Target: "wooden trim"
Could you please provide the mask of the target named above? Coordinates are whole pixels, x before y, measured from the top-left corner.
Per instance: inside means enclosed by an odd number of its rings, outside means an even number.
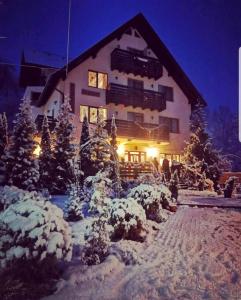
[[[85,95],[96,97],[100,97],[100,92],[97,92],[85,89],[82,89],[82,94]]]

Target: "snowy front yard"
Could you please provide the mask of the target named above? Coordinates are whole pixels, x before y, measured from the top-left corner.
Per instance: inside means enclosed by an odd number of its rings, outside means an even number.
[[[159,224],[160,231],[153,231],[152,238],[148,238],[143,244],[129,241],[121,241],[119,248],[126,249],[130,247],[137,257],[136,264],[126,265],[118,254],[110,255],[102,264],[95,266],[82,266],[75,260],[64,274],[64,279],[59,284],[59,291],[54,295],[44,298],[49,300],[54,299],[68,300],[73,299],[167,299],[230,299],[241,299],[241,284],[240,280],[241,266],[240,256],[241,234],[241,212],[236,210],[208,208],[192,208],[182,207],[164,223]]]

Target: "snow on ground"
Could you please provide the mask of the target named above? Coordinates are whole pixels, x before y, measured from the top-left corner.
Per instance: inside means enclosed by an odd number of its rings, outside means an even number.
[[[210,208],[198,208],[180,207],[176,214],[172,215],[166,223],[160,224],[156,237],[153,233],[149,235],[149,240],[135,246],[135,242],[121,241],[119,246],[116,243],[115,247],[124,249],[128,252],[126,248],[131,247],[136,251],[129,250],[139,258],[135,265],[131,260],[129,265],[124,264],[118,255],[112,254],[101,265],[88,267],[73,263],[64,274],[64,278],[59,284],[59,291],[54,295],[44,298],[50,300],[91,299],[119,299],[127,300],[162,299],[166,300],[181,299],[210,299],[214,300],[223,299],[241,299],[241,281],[240,277],[241,271],[240,249],[241,241],[241,212],[237,210]]]
[[[217,197],[217,193],[213,191],[209,191],[207,190],[203,191],[193,190],[181,189],[179,190],[178,191],[179,197],[182,196],[180,197],[187,196],[192,196],[209,197]]]

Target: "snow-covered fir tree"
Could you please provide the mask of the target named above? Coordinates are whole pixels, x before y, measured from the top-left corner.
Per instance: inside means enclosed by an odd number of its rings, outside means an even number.
[[[40,189],[47,189],[50,191],[52,188],[52,182],[53,162],[53,158],[51,146],[51,137],[48,123],[48,119],[46,115],[44,115],[42,126],[41,142],[40,147],[41,145],[41,150],[39,158],[39,174],[40,172],[39,185]]]
[[[6,149],[8,142],[8,125],[7,118],[5,113],[1,114],[0,115],[0,159],[3,154],[4,154],[4,150]]]
[[[212,143],[211,139],[206,131],[205,116],[203,108],[199,107],[193,113],[191,119],[191,128],[192,132],[186,146],[184,150],[184,161],[194,172],[198,172],[198,174],[205,174],[206,178],[211,179],[214,183],[214,188],[217,188],[218,181],[221,174],[224,166],[223,159],[219,153],[214,147]]]
[[[16,116],[14,123],[13,133],[8,147],[5,153],[4,159],[6,166],[6,172],[8,184],[13,185],[26,190],[35,190],[37,186],[39,178],[39,167],[37,159],[34,155],[34,151],[36,147],[36,143],[34,140],[36,133],[36,128],[32,118],[31,106],[28,100],[24,99],[20,105],[19,112]]]
[[[63,194],[67,192],[68,187],[74,182],[75,178],[74,169],[74,165],[75,151],[73,141],[73,133],[74,127],[72,122],[70,113],[71,109],[70,106],[69,101],[66,97],[61,107],[59,114],[57,118],[57,122],[55,130],[55,140],[53,152],[53,164],[54,164],[52,180],[53,184],[53,190],[55,193],[59,193]]]
[[[80,142],[80,146],[81,146],[86,143],[86,142],[90,140],[89,125],[88,119],[86,115],[85,115],[83,119],[82,128]]]
[[[90,157],[90,156],[89,149],[90,151],[89,147],[85,147],[84,151],[83,148],[83,146],[90,140],[89,125],[88,119],[86,115],[85,115],[83,120],[82,127],[80,142],[79,161],[79,165],[80,169],[84,174],[84,170],[87,170],[89,166],[88,165],[88,160],[85,158]],[[82,183],[83,179],[81,175],[80,178],[80,179]]]
[[[105,125],[103,121],[98,118],[94,134],[89,141],[82,146],[80,150],[81,162],[81,169],[84,174],[84,178],[96,175],[97,172],[101,171],[105,171],[107,167],[112,169],[115,163],[111,159],[111,154],[112,148],[108,141],[108,137],[105,131],[104,127]]]

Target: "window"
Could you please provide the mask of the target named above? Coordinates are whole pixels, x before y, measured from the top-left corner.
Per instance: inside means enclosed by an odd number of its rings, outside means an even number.
[[[162,125],[166,125],[168,128],[170,132],[175,133],[179,133],[179,120],[175,118],[169,118],[160,116],[159,119],[159,124]]]
[[[84,122],[83,121],[85,114],[90,123],[96,123],[97,121],[97,117],[99,116],[101,120],[106,120],[107,118],[107,109],[105,108],[92,107],[81,105],[80,108],[80,122]]]
[[[106,89],[107,88],[108,78],[107,74],[105,73],[98,72],[94,71],[88,71],[88,86],[90,87],[94,87],[102,89]]]
[[[130,121],[139,123],[143,123],[144,121],[144,115],[142,113],[128,112],[127,113],[127,120]]]
[[[84,118],[85,114],[89,120],[88,107],[89,106],[82,106],[81,104],[80,109],[80,122],[83,122]]]
[[[173,96],[173,88],[171,87],[166,86],[162,85],[158,85],[158,91],[163,94],[166,100],[169,101],[174,101]]]
[[[128,87],[130,87],[136,89],[144,89],[144,82],[140,80],[136,80],[134,79],[128,78]]]

